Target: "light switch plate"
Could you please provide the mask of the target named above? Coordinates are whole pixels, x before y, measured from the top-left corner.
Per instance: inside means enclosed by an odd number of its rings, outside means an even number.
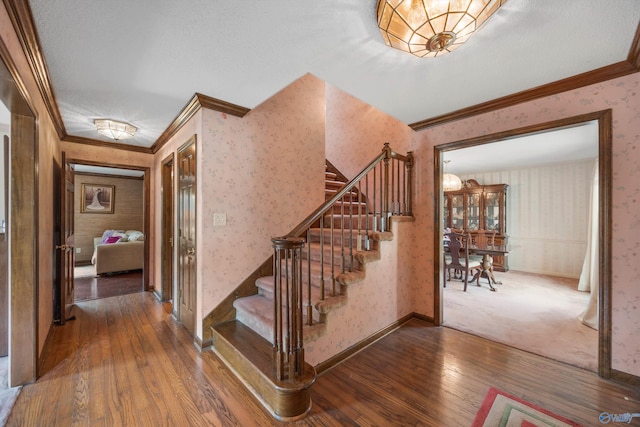
[[[224,213],[214,213],[214,226],[225,226],[226,224],[226,214]]]

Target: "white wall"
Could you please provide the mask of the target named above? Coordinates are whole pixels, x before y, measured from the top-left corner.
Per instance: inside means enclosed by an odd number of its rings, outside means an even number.
[[[590,159],[569,163],[565,163],[468,175],[460,175],[462,179],[474,179],[483,185],[507,183],[509,186],[507,192],[507,232],[510,251],[509,258],[509,267],[513,270],[575,278],[579,277],[586,249],[589,195],[591,179],[595,160]]]

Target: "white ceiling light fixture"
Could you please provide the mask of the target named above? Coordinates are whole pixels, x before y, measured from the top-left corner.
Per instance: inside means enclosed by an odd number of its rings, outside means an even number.
[[[442,178],[442,183],[443,191],[456,191],[461,189],[463,185],[461,179],[457,176],[453,174],[446,173],[446,169],[447,165],[451,160],[445,160],[444,172]]]
[[[388,46],[407,52],[419,57],[435,57],[452,51],[468,40],[471,35],[508,0],[379,0],[377,11],[378,25],[384,40]]]
[[[127,139],[133,137],[137,129],[136,127],[127,123],[111,119],[95,119],[94,124],[99,133],[109,138],[116,140]]]

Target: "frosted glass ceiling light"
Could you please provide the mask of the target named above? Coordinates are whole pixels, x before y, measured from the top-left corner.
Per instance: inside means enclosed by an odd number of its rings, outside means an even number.
[[[110,119],[95,119],[94,124],[98,132],[103,135],[112,139],[117,140],[125,139],[133,137],[137,129],[137,128],[127,123],[114,120]]]
[[[444,172],[442,178],[442,183],[443,191],[456,191],[461,189],[463,185],[461,180],[458,176],[446,172],[446,168],[450,160],[445,160]]]
[[[471,35],[494,13],[508,0],[379,0],[377,10],[378,25],[385,43],[389,46],[412,54],[419,57],[435,57],[452,51],[468,40]]]

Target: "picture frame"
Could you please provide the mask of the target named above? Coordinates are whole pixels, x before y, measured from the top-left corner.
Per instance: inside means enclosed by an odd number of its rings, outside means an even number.
[[[82,184],[81,201],[81,206],[80,213],[86,213],[109,214],[114,214],[115,185],[91,184],[86,183]]]

